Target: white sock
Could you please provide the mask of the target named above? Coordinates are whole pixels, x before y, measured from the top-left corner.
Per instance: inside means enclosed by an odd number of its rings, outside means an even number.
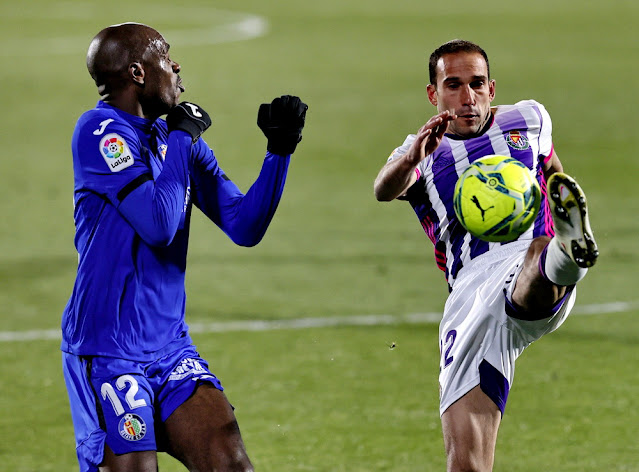
[[[582,279],[586,274],[588,269],[579,267],[575,263],[561,248],[555,237],[550,242],[545,250],[545,261],[542,254],[540,261],[540,268],[547,279],[557,285],[566,286],[573,285]]]

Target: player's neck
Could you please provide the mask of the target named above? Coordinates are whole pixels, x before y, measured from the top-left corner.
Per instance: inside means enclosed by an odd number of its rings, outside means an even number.
[[[144,107],[133,89],[129,88],[124,90],[107,92],[101,95],[101,100],[109,105],[119,109],[131,115],[150,120],[151,121],[155,121],[160,115],[147,109],[151,107]]]

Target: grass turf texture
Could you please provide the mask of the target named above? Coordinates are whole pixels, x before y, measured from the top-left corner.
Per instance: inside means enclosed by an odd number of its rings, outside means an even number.
[[[75,119],[98,99],[83,62],[90,38],[105,25],[130,20],[149,23],[164,33],[183,69],[187,99],[204,106],[215,122],[205,136],[229,175],[245,191],[258,172],[266,142],[255,124],[258,104],[284,92],[298,94],[310,105],[304,139],[293,159],[284,198],[264,242],[250,250],[234,247],[219,231],[199,217],[194,218],[187,284],[187,320],[198,322],[440,311],[447,293],[442,275],[434,266],[431,246],[406,203],[378,204],[372,194],[372,181],[389,153],[434,113],[425,96],[427,54],[442,42],[460,36],[480,43],[490,55],[492,76],[497,80],[497,104],[533,97],[546,105],[553,119],[555,146],[567,172],[575,176],[586,192],[602,257],[579,288],[578,306],[619,301],[636,302],[634,276],[639,258],[636,187],[638,139],[633,120],[633,82],[639,74],[632,20],[639,12],[635,2],[536,2],[535,6],[506,2],[457,2],[454,7],[415,1],[242,2],[241,11],[267,19],[270,32],[250,41],[213,44],[189,44],[183,31],[217,27],[236,20],[237,3],[194,1],[186,9],[166,1],[138,4],[113,1],[106,10],[88,2],[29,2],[0,4],[2,136],[0,207],[5,222],[0,228],[0,331],[56,328],[73,282],[76,257],[72,243],[72,174],[69,144]],[[262,471],[383,471],[444,470],[444,458],[437,408],[437,331],[434,325],[291,330],[261,333],[196,334],[197,345],[226,385],[254,464]],[[517,374],[497,445],[495,471],[579,470],[639,470],[636,440],[638,377],[633,363],[639,325],[636,308],[621,314],[571,317],[560,330],[530,347],[518,362]],[[76,471],[73,436],[56,340],[0,344],[0,460],[7,471]],[[162,457],[161,471],[183,470],[173,459]]]

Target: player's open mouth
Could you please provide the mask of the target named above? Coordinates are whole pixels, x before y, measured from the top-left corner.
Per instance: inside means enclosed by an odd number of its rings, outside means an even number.
[[[185,91],[185,87],[184,87],[181,79],[178,79],[177,86],[177,88],[181,91],[179,92],[183,92]]]

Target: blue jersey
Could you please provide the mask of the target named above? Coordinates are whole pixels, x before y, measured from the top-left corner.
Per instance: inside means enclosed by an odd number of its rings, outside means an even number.
[[[180,130],[169,133],[164,120],[151,121],[128,114],[99,101],[97,107],[80,116],[73,135],[75,245],[79,255],[76,281],[62,318],[62,350],[77,355],[95,355],[146,361],[191,344],[184,318],[186,298],[184,287],[190,219],[193,204],[197,206],[237,244],[251,247],[261,240],[274,214],[282,192],[290,157],[267,153],[260,175],[247,193],[243,194],[221,169],[212,150],[201,138],[194,143],[188,134]]]
[[[473,236],[464,229],[456,217],[453,206],[453,194],[456,182],[465,169],[476,159],[493,154],[513,157],[526,165],[537,179],[542,191],[542,205],[536,220],[530,229],[520,236],[517,240],[529,240],[542,235],[552,236],[554,231],[546,196],[546,184],[543,172],[544,163],[552,156],[552,124],[550,116],[543,105],[533,100],[525,100],[512,105],[501,105],[494,108],[490,126],[479,136],[467,139],[462,139],[446,133],[436,151],[421,161],[416,170],[418,178],[414,186],[407,191],[406,198],[413,208],[426,234],[434,245],[436,262],[439,268],[445,272],[448,284],[451,288],[461,268],[470,265],[472,259],[491,250],[501,247],[504,243],[487,242]],[[416,135],[409,135],[402,145],[392,152],[389,161],[406,154]]]

